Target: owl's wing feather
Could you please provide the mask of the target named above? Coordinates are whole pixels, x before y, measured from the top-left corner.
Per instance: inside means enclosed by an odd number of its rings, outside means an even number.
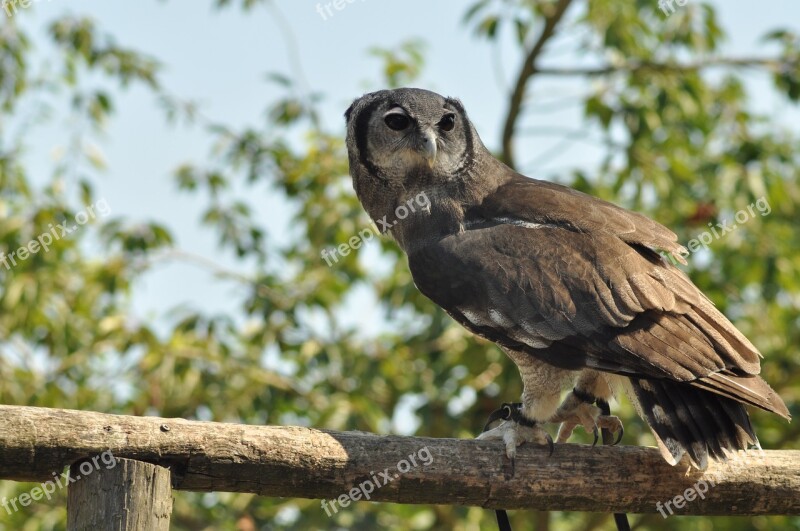
[[[509,171],[510,179],[489,195],[473,213],[479,216],[498,219],[519,219],[534,223],[551,223],[569,227],[575,230],[595,233],[602,232],[613,234],[625,242],[671,253],[678,260],[685,264],[684,256],[688,251],[677,242],[677,237],[671,230],[639,213],[629,211],[610,203],[564,186],[523,176]]]
[[[676,248],[674,233],[638,215],[559,186],[535,181],[533,185],[521,184],[471,210],[466,231],[450,235],[409,255],[409,262],[418,288],[468,329],[507,348],[524,352],[565,369],[592,368],[638,378],[658,378],[682,382],[789,417],[787,408],[776,394],[758,377],[760,353],[679,270],[660,258],[651,248]]]

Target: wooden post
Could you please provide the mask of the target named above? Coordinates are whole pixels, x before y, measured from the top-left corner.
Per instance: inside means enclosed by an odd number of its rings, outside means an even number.
[[[114,459],[109,452],[111,459],[100,461],[97,457],[76,462],[70,467],[70,477],[76,480],[69,485],[67,504],[67,531],[77,531],[89,529],[99,529],[119,531],[168,531],[172,506],[171,474],[169,469],[146,462],[127,459],[116,459],[114,465],[106,464]]]

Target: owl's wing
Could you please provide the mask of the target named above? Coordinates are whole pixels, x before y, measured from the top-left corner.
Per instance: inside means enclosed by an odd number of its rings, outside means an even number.
[[[677,236],[666,227],[638,213],[629,211],[613,204],[561,185],[529,178],[513,173],[508,181],[487,197],[483,203],[468,214],[473,221],[488,219],[544,224],[552,224],[576,231],[613,234],[624,242],[670,253],[679,261],[685,264],[684,255],[689,252],[677,242]]]
[[[446,237],[409,255],[409,264],[418,288],[468,329],[507,348],[525,353],[564,369],[590,368],[637,378],[664,379],[687,384],[788,416],[788,411],[778,396],[758,377],[760,353],[678,269],[669,264],[650,248],[677,249],[674,233],[637,214],[556,185],[534,181],[534,187],[517,186],[502,195],[489,196],[481,208],[472,209],[464,231]]]

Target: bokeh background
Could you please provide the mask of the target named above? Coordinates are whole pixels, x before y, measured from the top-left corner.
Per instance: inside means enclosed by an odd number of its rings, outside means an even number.
[[[687,273],[765,354],[763,373],[797,416],[800,393],[800,244],[798,154],[800,79],[800,5],[793,1],[674,2],[665,14],[656,0],[469,0],[461,2],[358,0],[327,12],[324,2],[301,0],[37,0],[29,7],[0,1],[0,403],[207,420],[278,424],[441,437],[474,437],[490,411],[522,392],[516,368],[494,346],[470,336],[414,289],[405,260],[391,241],[374,240],[329,268],[319,254],[370,226],[347,177],[343,112],[355,96],[389,86],[419,86],[461,98],[487,146],[526,175],[567,184],[647,214],[675,230],[684,244],[762,198],[771,206],[690,256]],[[244,494],[177,492],[173,520],[174,529],[478,529],[494,527],[494,514],[475,508],[359,503],[329,519],[316,500],[268,499]],[[636,529],[800,529],[797,517],[670,517],[631,515]],[[609,515],[515,511],[511,516],[515,529],[614,529]],[[0,510],[0,529],[64,529],[66,492],[9,516]],[[86,215],[91,205],[97,215],[44,251],[5,266],[2,259],[60,222]],[[800,426],[754,411],[754,422],[764,448],[797,448]],[[625,444],[654,444],[625,399],[613,406],[626,423]],[[567,6],[529,73],[522,66],[542,33],[545,19]],[[32,485],[0,481],[0,497],[16,497]],[[509,112],[512,94],[519,85],[524,95],[520,112]]]

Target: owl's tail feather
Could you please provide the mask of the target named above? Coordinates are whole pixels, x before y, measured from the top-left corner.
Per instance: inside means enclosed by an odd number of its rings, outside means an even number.
[[[706,469],[709,458],[724,461],[736,451],[746,450],[752,445],[758,446],[758,441],[745,408],[740,402],[713,392],[701,389],[690,384],[660,379],[641,379],[631,378],[630,382],[641,414],[648,423],[656,438],[662,454],[670,464],[676,464],[686,452],[697,468]]]

